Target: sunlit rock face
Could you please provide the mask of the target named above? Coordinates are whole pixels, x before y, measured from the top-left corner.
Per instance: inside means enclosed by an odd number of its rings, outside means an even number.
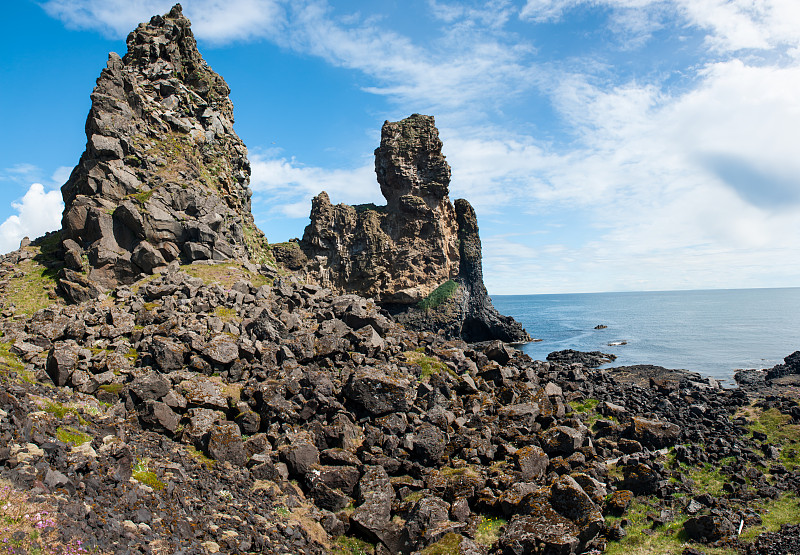
[[[233,107],[226,82],[206,64],[198,50],[188,21],[178,4],[169,13],[139,25],[127,38],[128,53],[122,58],[112,52],[92,94],[92,104],[86,123],[87,147],[62,190],[65,207],[62,220],[62,238],[68,264],[76,270],[87,269],[92,280],[106,286],[129,282],[175,260],[186,262],[202,259],[246,261],[264,238],[254,226],[250,208],[250,168],[246,148],[233,129]]]
[[[523,341],[530,338],[516,321],[499,315],[492,306],[483,283],[480,240],[475,212],[467,200],[459,199],[453,204],[448,197],[451,172],[442,151],[442,145],[433,117],[415,114],[399,122],[384,122],[380,145],[375,151],[376,176],[387,205],[379,207],[372,205],[350,206],[342,204],[333,205],[324,191],[313,200],[310,220],[298,249],[287,251],[287,258],[299,268],[304,263],[310,274],[326,286],[374,298],[409,326],[421,329],[443,330],[447,335],[477,341],[499,338],[508,341]],[[441,286],[448,292],[432,307],[424,303]]]

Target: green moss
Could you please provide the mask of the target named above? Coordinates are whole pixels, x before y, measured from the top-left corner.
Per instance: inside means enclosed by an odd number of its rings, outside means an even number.
[[[139,353],[135,348],[131,347],[124,356],[133,362],[137,361],[139,357]]]
[[[150,190],[148,191],[144,191],[137,193],[131,194],[130,197],[137,202],[142,205],[146,204],[152,196],[155,190]]]
[[[252,264],[266,264],[272,266],[276,265],[275,260],[271,252],[270,246],[264,234],[254,225],[247,224],[243,229],[246,248]]]
[[[18,356],[9,351],[13,344],[5,342],[0,342],[0,365],[4,366],[8,369],[15,372],[23,372],[27,366],[20,360]]]
[[[463,538],[459,534],[453,533],[448,533],[437,542],[426,547],[421,553],[423,555],[459,555],[460,551],[460,546]]]
[[[165,488],[165,484],[159,479],[155,472],[151,471],[149,468],[149,462],[146,460],[139,460],[135,466],[134,466],[132,475],[134,479],[150,487],[155,490],[162,490]]]
[[[199,463],[204,465],[210,470],[214,467],[215,461],[207,456],[201,451],[192,446],[186,446],[187,452]]]
[[[144,303],[143,307],[146,311],[150,312],[155,310],[160,306],[159,303],[153,302],[147,302],[145,303]]]
[[[436,308],[453,296],[459,285],[454,280],[448,280],[439,286],[424,299],[417,304],[418,308],[426,310]]]
[[[124,388],[124,384],[118,383],[114,383],[112,384],[105,384],[100,386],[99,389],[108,393],[117,394]]]
[[[248,281],[255,287],[259,287],[266,284],[271,284],[271,280],[262,275],[251,272],[238,263],[232,262],[223,262],[223,263],[207,265],[187,265],[181,266],[182,270],[191,276],[201,279],[207,285],[218,284],[226,288],[230,288],[238,281],[243,280]]]
[[[374,552],[374,545],[360,539],[346,536],[339,536],[334,541],[332,547],[331,555],[372,555]]]
[[[599,400],[590,398],[586,400],[581,403],[573,404],[572,407],[574,412],[579,413],[585,413],[592,412],[599,404]]]
[[[91,436],[75,428],[67,426],[57,428],[56,437],[59,441],[76,446],[79,446],[92,440]]]
[[[226,322],[239,321],[241,320],[238,313],[235,309],[221,306],[217,306],[214,311],[215,316]]]

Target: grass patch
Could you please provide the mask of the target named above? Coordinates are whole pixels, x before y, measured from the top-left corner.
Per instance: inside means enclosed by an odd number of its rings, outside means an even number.
[[[403,355],[406,361],[411,364],[419,367],[420,371],[419,378],[421,382],[429,379],[432,375],[444,372],[448,372],[455,376],[453,371],[438,359],[424,354],[418,351],[404,351]]]
[[[454,280],[448,280],[439,286],[424,299],[417,304],[418,308],[426,310],[436,308],[453,296],[459,285]]]
[[[499,517],[489,517],[483,516],[481,521],[477,527],[475,537],[475,542],[481,545],[490,546],[494,544],[499,537],[501,528],[507,524],[507,520]]]
[[[242,321],[236,309],[221,306],[217,306],[214,311],[214,315],[221,319],[221,320],[225,322]]]
[[[74,415],[78,420],[81,425],[86,425],[88,422],[83,417],[77,407],[74,406],[51,401],[46,401],[41,408],[42,410],[55,416],[59,419],[63,419],[68,415]]]
[[[581,403],[572,404],[573,412],[580,413],[586,413],[593,412],[599,404],[600,400],[590,398],[586,400]]]
[[[154,192],[153,190],[148,190],[150,191],[145,191],[137,193],[131,194],[130,197],[142,205],[146,204],[152,196]]]
[[[18,271],[8,279],[5,296],[6,305],[13,304],[15,308],[15,314],[31,315],[37,311],[60,301],[56,294],[57,280],[57,269],[45,267],[34,259],[28,259],[18,263],[16,267]],[[39,250],[34,247],[26,247],[32,249]]]
[[[791,417],[774,408],[765,411],[751,406],[750,415],[753,421],[748,427],[750,432],[757,431],[767,435],[767,442],[775,445],[780,448],[780,461],[788,470],[793,470],[800,466],[800,425],[791,423]]]
[[[93,437],[75,428],[67,426],[57,428],[56,437],[61,442],[75,446],[79,446],[92,440]]]
[[[181,266],[181,270],[193,277],[201,279],[207,285],[218,284],[227,289],[233,286],[237,281],[244,280],[248,281],[255,287],[259,287],[263,285],[270,285],[271,281],[262,275],[251,272],[239,264],[232,262],[226,262],[217,264],[197,264]]]
[[[778,531],[783,524],[793,524],[797,523],[800,512],[800,499],[794,494],[790,492],[775,500],[760,500],[756,508],[756,512],[761,516],[763,522],[762,525],[748,528],[745,529],[740,537],[745,541],[749,542],[755,540],[758,535],[765,532],[773,532]]]
[[[199,463],[205,466],[209,470],[213,469],[215,462],[215,460],[208,457],[201,451],[197,449],[193,446],[185,446],[186,450],[192,458],[193,458]]]
[[[19,380],[32,384],[36,382],[35,373],[27,369],[26,364],[16,355],[10,351],[12,344],[5,342],[0,342],[0,375],[5,374],[16,373]]]
[[[117,394],[124,388],[124,384],[120,383],[113,383],[111,384],[106,384],[99,386],[100,390],[113,394]]]
[[[334,541],[332,547],[331,555],[370,555],[374,553],[374,545],[357,538],[345,536],[339,536]]]
[[[254,225],[249,224],[244,226],[243,231],[245,242],[245,246],[248,252],[250,260],[253,264],[266,264],[274,267],[276,264],[266,237],[261,230]]]
[[[162,490],[165,488],[165,484],[159,479],[155,472],[151,471],[149,468],[149,460],[144,459],[137,461],[137,462],[133,469],[132,475],[134,479],[150,487],[155,490]]]
[[[425,548],[421,553],[423,555],[459,555],[460,551],[459,549],[463,537],[455,533],[448,533],[437,542]]]

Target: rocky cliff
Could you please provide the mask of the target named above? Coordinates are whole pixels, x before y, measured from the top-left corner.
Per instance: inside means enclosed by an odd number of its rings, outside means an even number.
[[[333,205],[324,191],[314,199],[309,224],[299,245],[275,253],[279,259],[298,269],[304,266],[325,286],[374,298],[406,324],[417,329],[444,330],[447,335],[473,341],[496,339],[512,342],[530,340],[529,336],[517,322],[498,313],[492,305],[483,282],[480,239],[475,211],[465,199],[456,200],[454,205],[448,197],[451,171],[442,152],[442,145],[433,117],[415,114],[399,122],[384,122],[380,145],[375,152],[375,170],[387,206],[364,205],[360,206]]]
[[[89,279],[107,287],[129,282],[173,261],[189,262],[204,259],[245,261],[257,255],[264,238],[254,225],[250,210],[249,165],[246,148],[233,129],[233,109],[226,82],[207,65],[197,49],[188,20],[184,17],[178,4],[169,13],[139,25],[127,38],[128,53],[122,58],[112,52],[92,94],[92,105],[86,123],[87,147],[61,192],[65,203],[62,235],[66,266],[73,270],[89,270]]]

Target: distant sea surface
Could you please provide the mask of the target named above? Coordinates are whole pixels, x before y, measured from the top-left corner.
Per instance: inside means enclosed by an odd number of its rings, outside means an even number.
[[[676,369],[688,369],[721,380],[729,387],[735,385],[733,374],[736,369],[753,368],[770,368],[800,348],[800,288],[711,290],[688,291],[492,296],[493,303],[500,313],[512,316],[522,324],[531,336],[542,341],[523,345],[522,350],[534,359],[545,360],[548,353],[560,350],[600,351],[615,354],[617,358],[611,366],[650,364]],[[606,325],[606,329],[593,329],[598,325]],[[608,345],[625,341],[626,345]]]

